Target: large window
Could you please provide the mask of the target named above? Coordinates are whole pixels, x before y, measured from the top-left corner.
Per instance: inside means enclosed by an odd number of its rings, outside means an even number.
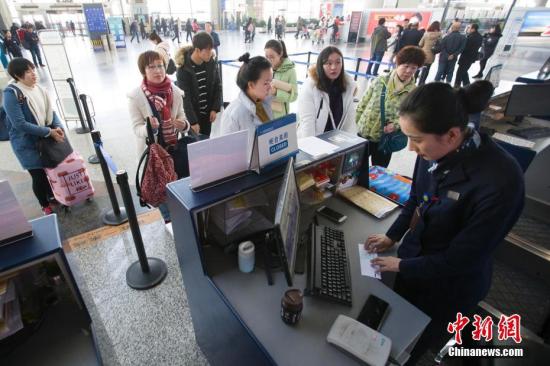
[[[153,1],[149,0],[147,4],[150,15],[158,15],[162,17],[168,17],[179,18],[182,20],[189,18],[195,18],[200,22],[212,20],[210,1],[208,0],[199,1],[185,0],[155,0]]]

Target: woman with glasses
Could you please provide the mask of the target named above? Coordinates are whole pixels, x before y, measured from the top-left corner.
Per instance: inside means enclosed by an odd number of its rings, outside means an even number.
[[[238,59],[243,63],[240,68],[237,75],[237,85],[240,90],[239,94],[236,99],[231,102],[226,110],[223,112],[221,121],[219,135],[224,135],[243,130],[248,130],[248,148],[250,153],[254,137],[256,127],[268,121],[272,120],[271,97],[273,73],[271,63],[264,56],[257,56],[250,58],[249,53],[246,53]]]
[[[406,46],[400,50],[396,56],[396,68],[388,74],[380,75],[372,82],[362,98],[357,108],[356,120],[360,135],[369,141],[369,154],[372,160],[372,164],[384,167],[388,166],[391,159],[392,153],[381,150],[379,144],[383,134],[389,134],[400,129],[398,117],[398,109],[401,102],[415,87],[414,74],[424,64],[426,56],[423,50],[416,46]],[[384,115],[384,121],[382,121],[382,115]]]
[[[129,100],[128,105],[134,133],[137,139],[138,156],[142,154],[146,146],[145,140],[147,136],[146,119],[150,119],[152,127],[157,136],[159,142],[169,153],[173,150],[177,143],[179,133],[188,131],[190,127],[185,115],[183,105],[183,91],[173,84],[166,74],[166,65],[162,56],[154,51],[147,51],[138,56],[138,68],[143,77],[141,85],[133,90],[127,95]],[[162,204],[159,208],[166,222],[170,222],[170,216],[166,205]]]
[[[50,185],[44,170],[40,155],[36,145],[40,138],[51,138],[60,143],[66,138],[61,123],[54,111],[52,103],[46,91],[37,82],[38,78],[33,63],[25,58],[14,58],[8,65],[8,73],[14,80],[3,90],[3,106],[5,110],[10,143],[14,152],[22,167],[29,172],[32,178],[32,188],[35,195],[40,204],[45,215],[53,213],[51,202],[55,203]]]
[[[298,99],[298,138],[314,136],[336,129],[348,131],[354,134],[357,132],[355,122],[355,107],[353,103],[353,98],[356,91],[356,85],[352,78],[345,73],[343,55],[337,47],[329,46],[322,50],[317,59],[317,64],[312,66],[309,71],[310,76],[304,83]]]

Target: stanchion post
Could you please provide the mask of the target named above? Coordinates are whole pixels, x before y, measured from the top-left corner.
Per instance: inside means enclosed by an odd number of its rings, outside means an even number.
[[[139,290],[143,290],[151,288],[161,283],[167,275],[167,268],[165,263],[161,260],[157,258],[147,258],[134,206],[128,181],[128,176],[125,170],[117,171],[116,179],[120,189],[128,217],[129,223],[134,241],[139,260],[130,265],[126,273],[126,280],[128,285],[133,288]]]
[[[92,131],[94,130],[93,122],[88,106],[86,99],[86,95],[84,94],[80,94],[79,97],[82,104],[82,108],[83,108],[89,130]],[[88,162],[91,164],[99,164],[99,159],[97,154],[92,155],[88,157]]]
[[[128,219],[125,208],[119,206],[111,176],[107,163],[99,146],[101,143],[101,135],[99,131],[93,130],[91,134],[95,149],[103,175],[105,182],[112,209],[107,211],[102,214],[102,220],[104,224],[114,226],[119,225],[129,220]]]
[[[81,127],[75,130],[77,134],[82,134],[90,132],[91,130],[86,127],[80,106],[80,105],[75,86],[74,81],[71,77],[66,79],[70,87],[73,98],[79,118],[81,126]]]
[[[355,71],[356,74],[354,75],[354,79],[356,82],[358,77],[357,73],[359,72],[360,65],[362,60],[361,58],[357,58],[356,66]]]

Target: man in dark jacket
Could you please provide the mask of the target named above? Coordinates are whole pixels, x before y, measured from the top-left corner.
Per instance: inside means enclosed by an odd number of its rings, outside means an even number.
[[[4,39],[4,45],[5,53],[10,55],[12,59],[13,58],[19,57],[23,57],[19,44],[16,41],[14,36],[10,31],[6,31]]]
[[[38,35],[33,29],[32,25],[28,25],[26,29],[25,36],[24,36],[26,44],[27,44],[31,53],[33,61],[36,67],[40,66],[45,67],[42,61],[40,50],[38,45],[39,41]]]
[[[461,83],[465,86],[470,84],[469,76],[468,75],[468,71],[472,64],[477,60],[479,49],[481,46],[483,37],[481,35],[478,31],[478,24],[473,24],[469,25],[468,33],[465,46],[463,51],[458,62],[459,66],[457,72],[454,87],[460,87]]]
[[[381,62],[383,58],[385,52],[387,48],[387,40],[392,36],[385,26],[385,18],[380,18],[378,22],[378,26],[374,30],[371,37],[371,59],[368,65],[366,73],[371,75],[371,69],[373,64],[375,63],[374,68],[372,75],[378,75],[378,70]]]
[[[211,131],[211,124],[215,121],[217,113],[221,110],[221,95],[222,87],[220,78],[214,53],[212,51],[214,45],[212,37],[207,32],[200,32],[193,36],[192,47],[182,47],[175,56],[177,67],[177,85],[185,92],[184,101],[184,107],[187,118],[193,129],[197,132],[209,136]]]
[[[402,48],[410,45],[414,46],[418,46],[419,43],[423,35],[423,31],[422,33],[418,28],[418,23],[411,23],[409,29],[404,30],[399,44],[400,48]]]
[[[440,52],[438,69],[436,74],[435,81],[441,81],[446,79],[447,84],[451,82],[454,70],[458,57],[462,52],[465,46],[466,41],[466,37],[459,32],[461,24],[456,22],[451,27],[451,32],[444,37],[441,42],[441,52]]]
[[[216,58],[219,59],[218,47],[220,46],[220,39],[218,33],[213,30],[213,24],[210,22],[206,22],[205,25],[205,31],[212,37],[214,49],[216,53]]]

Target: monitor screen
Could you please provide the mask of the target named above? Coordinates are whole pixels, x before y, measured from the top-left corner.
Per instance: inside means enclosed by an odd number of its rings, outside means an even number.
[[[294,169],[294,158],[290,158],[287,162],[285,173],[279,193],[277,203],[275,218],[275,227],[278,232],[278,248],[288,285],[292,287],[292,280],[293,276],[299,237],[300,207],[299,194]]]
[[[514,85],[510,94],[504,115],[517,117],[526,116],[550,116],[550,103],[548,102],[550,99],[550,84],[530,84],[526,85]]]

